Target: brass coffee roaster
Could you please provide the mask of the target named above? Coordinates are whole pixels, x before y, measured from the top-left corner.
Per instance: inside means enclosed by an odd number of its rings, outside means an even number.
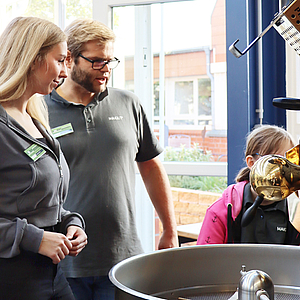
[[[256,192],[257,194],[270,201],[279,201],[287,197],[294,192],[300,189],[300,177],[299,154],[299,145],[291,149],[286,154],[286,158],[278,155],[266,155],[257,160],[253,166],[250,173],[250,182],[252,187]]]
[[[244,214],[242,220],[242,226],[247,226],[252,220],[258,207],[264,199],[272,201],[280,201],[286,198],[294,192],[300,190],[300,165],[299,152],[300,146],[298,145],[286,152],[285,157],[278,155],[267,155],[262,157],[257,160],[251,169],[250,176],[250,183],[252,187],[258,195],[253,204]]]

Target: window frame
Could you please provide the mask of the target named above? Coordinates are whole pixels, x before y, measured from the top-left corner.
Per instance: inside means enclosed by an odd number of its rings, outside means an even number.
[[[196,130],[203,130],[205,126],[207,130],[212,130],[212,113],[205,118],[204,115],[198,115],[198,95],[199,97],[198,88],[198,83],[200,79],[206,78],[210,79],[209,76],[201,75],[195,76],[182,77],[170,78],[165,78],[165,84],[170,87],[166,90],[166,95],[165,94],[166,102],[166,113],[165,118],[167,121],[167,126],[171,129]],[[175,88],[176,82],[193,82],[193,107],[194,113],[193,111],[192,119],[190,114],[176,114],[174,111],[175,104],[175,100],[172,93],[176,94],[175,93]],[[174,124],[174,121],[188,119],[193,120],[193,125],[178,125]],[[204,119],[210,120],[211,124],[203,125],[199,125],[199,121],[206,120]],[[154,119],[157,120],[158,116],[155,116]],[[169,90],[171,90],[171,94],[167,92]]]

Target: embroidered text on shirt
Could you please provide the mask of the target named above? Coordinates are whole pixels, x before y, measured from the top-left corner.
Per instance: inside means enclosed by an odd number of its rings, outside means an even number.
[[[118,121],[123,119],[123,116],[114,116],[112,117],[108,117],[108,119],[114,121]]]
[[[286,228],[284,227],[277,227],[277,231],[281,231],[286,232]]]

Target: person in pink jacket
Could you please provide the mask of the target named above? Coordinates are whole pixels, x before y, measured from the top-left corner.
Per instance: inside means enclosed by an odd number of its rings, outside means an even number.
[[[289,219],[287,199],[275,202],[274,201],[264,200],[258,208],[252,221],[247,226],[241,226],[241,220],[244,213],[253,203],[257,195],[250,185],[249,180],[250,169],[259,157],[270,154],[275,154],[284,156],[285,152],[292,148],[295,144],[291,135],[285,130],[277,126],[267,125],[261,125],[249,133],[247,137],[245,155],[246,167],[240,170],[236,178],[236,183],[229,186],[223,193],[221,197],[207,209],[197,242],[198,245],[213,244],[236,243],[262,243],[300,245],[300,233],[294,228]]]

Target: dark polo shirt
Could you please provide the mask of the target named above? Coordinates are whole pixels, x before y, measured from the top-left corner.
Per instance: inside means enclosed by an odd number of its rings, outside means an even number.
[[[244,227],[241,227],[241,243],[265,243],[284,244],[286,239],[287,229],[289,222],[287,202],[287,199],[283,199],[285,200],[275,202],[268,205],[260,205],[257,210],[256,214],[254,218],[250,223],[250,224]],[[243,209],[242,207],[243,214],[253,203],[250,187],[249,182],[245,187],[244,191],[243,204]]]

